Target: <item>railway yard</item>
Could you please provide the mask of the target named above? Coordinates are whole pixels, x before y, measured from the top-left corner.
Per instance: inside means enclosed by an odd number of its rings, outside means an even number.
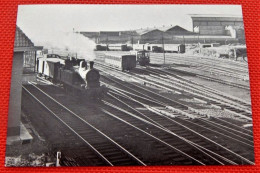
[[[100,84],[107,88],[107,92],[102,99],[95,101],[80,99],[64,90],[64,86],[59,83],[53,83],[38,74],[37,80],[24,83],[22,89],[22,121],[29,128],[34,140],[28,144],[23,144],[23,157],[32,152],[39,156],[44,154],[43,160],[44,164],[36,166],[46,166],[46,163],[55,163],[57,150],[61,152],[61,166],[96,166],[165,165],[254,165],[254,149],[252,126],[252,117],[248,68],[247,62],[237,61],[226,59],[185,54],[165,53],[165,62],[163,53],[150,53],[150,65],[144,66],[139,66],[129,71],[122,71],[105,63],[104,56],[104,51],[96,51],[95,67],[100,73]],[[12,151],[10,156],[18,155],[13,146],[7,146],[7,151]],[[41,145],[46,146],[39,149]]]

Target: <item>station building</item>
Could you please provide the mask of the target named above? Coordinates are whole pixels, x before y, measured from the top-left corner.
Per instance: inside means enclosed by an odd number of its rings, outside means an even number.
[[[38,47],[33,45],[33,43],[17,25],[15,35],[14,50],[12,68],[11,84],[9,104],[8,121],[7,144],[11,144],[13,142],[18,141],[29,140],[30,136],[24,127],[21,123],[21,111],[22,89],[22,84],[24,80],[28,80],[28,78],[35,78],[36,53],[37,50],[41,50],[44,48],[40,46]]]

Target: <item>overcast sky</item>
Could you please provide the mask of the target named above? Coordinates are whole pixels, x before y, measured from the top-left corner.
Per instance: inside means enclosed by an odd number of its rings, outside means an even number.
[[[158,27],[174,25],[178,25],[192,31],[192,22],[190,16],[187,14],[221,14],[242,15],[242,11],[241,6],[237,5],[20,5],[18,8],[17,24],[33,42],[37,43],[43,39],[46,39],[55,33],[60,32],[72,32],[73,28],[77,31],[105,31],[128,30],[141,28],[154,27],[154,26]]]

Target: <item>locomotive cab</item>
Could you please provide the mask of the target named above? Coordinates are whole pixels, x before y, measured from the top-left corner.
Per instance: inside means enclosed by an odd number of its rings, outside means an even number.
[[[140,64],[138,65],[144,66],[150,63],[150,53],[148,51],[142,50],[144,51],[138,51],[136,57],[137,55],[137,62]]]

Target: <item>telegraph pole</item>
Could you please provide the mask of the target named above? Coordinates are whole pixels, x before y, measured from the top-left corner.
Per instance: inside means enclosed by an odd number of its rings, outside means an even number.
[[[108,32],[106,35],[106,51],[108,51]]]
[[[131,39],[132,49],[133,47],[133,35],[131,33]]]
[[[162,32],[162,45],[163,51],[164,63],[165,65],[165,57],[164,44],[164,37]]]

